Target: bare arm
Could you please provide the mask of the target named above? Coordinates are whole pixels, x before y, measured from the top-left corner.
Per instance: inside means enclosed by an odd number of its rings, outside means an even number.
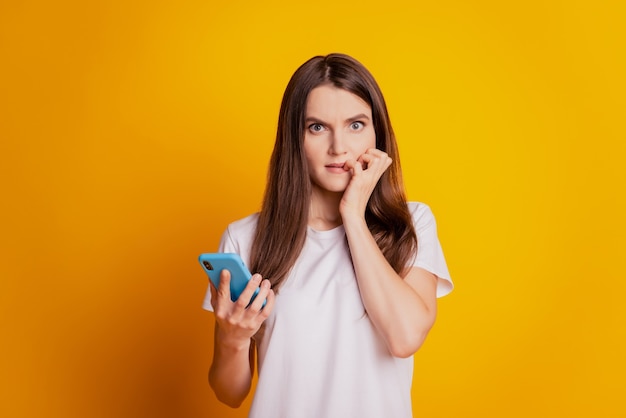
[[[384,339],[391,353],[398,357],[407,357],[413,355],[420,347],[435,321],[436,313],[436,276],[418,267],[412,268],[404,279],[398,275],[385,258],[370,232],[365,221],[365,209],[370,196],[377,182],[391,163],[391,159],[382,150],[370,149],[356,161],[346,162],[352,173],[352,179],[342,198],[340,210],[363,302],[371,320]]]
[[[253,341],[249,340],[240,344],[229,344],[220,334],[219,326],[216,323],[214,342],[214,355],[209,374],[209,382],[218,399],[222,402],[234,408],[239,407],[250,391],[254,365],[254,346]]]
[[[412,268],[404,279],[397,274],[387,261],[372,236],[364,220],[355,219],[344,223],[357,279],[362,299],[370,319],[383,337],[392,355],[399,357],[409,357],[419,349],[435,321],[436,313],[436,276],[418,267]]]
[[[209,382],[217,397],[220,401],[234,408],[239,407],[250,391],[251,383],[254,367],[255,346],[251,339],[271,312],[274,304],[274,293],[270,288],[269,280],[262,280],[261,276],[257,274],[253,275],[245,290],[236,302],[232,302],[230,298],[230,273],[225,270],[221,272],[219,289],[212,288],[212,303],[215,309],[216,318],[213,361],[209,373]],[[248,306],[254,291],[260,285],[261,289],[253,303]],[[262,303],[267,298],[267,304],[262,308]]]

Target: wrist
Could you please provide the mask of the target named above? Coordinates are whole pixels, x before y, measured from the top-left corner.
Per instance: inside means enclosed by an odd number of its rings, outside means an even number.
[[[339,212],[341,217],[344,222],[355,219],[364,219],[365,213],[365,208],[361,209],[345,202],[341,202],[339,208]]]
[[[216,334],[216,341],[223,350],[227,350],[233,352],[248,351],[250,347],[250,338],[246,337],[232,336],[218,330]]]
[[[342,212],[341,214],[344,227],[346,229],[363,228],[368,229],[364,214],[359,213],[355,212]]]

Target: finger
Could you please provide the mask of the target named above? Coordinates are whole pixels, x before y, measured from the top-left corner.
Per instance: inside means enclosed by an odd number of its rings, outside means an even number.
[[[229,270],[223,269],[220,273],[220,279],[219,286],[217,290],[217,296],[219,299],[231,301],[230,284],[231,280],[231,276]]]
[[[237,303],[238,307],[243,309],[247,308],[250,303],[251,298],[255,291],[259,286],[262,279],[261,275],[257,273],[253,275],[240,295],[236,303]]]
[[[379,156],[387,155],[387,153],[386,152],[376,148],[368,148],[365,153],[368,154]]]
[[[392,159],[385,153],[379,150],[371,149],[364,154],[359,158],[362,158],[365,163],[366,161],[368,169],[372,166],[379,165],[383,167],[383,170],[385,170],[392,164]]]
[[[377,149],[371,149],[373,148],[369,149],[363,154],[360,156],[362,157],[368,161],[379,160],[384,160],[389,157],[388,156],[384,151],[381,151]]]
[[[249,305],[249,310],[256,311],[260,311],[263,307],[263,303],[266,299],[271,287],[270,281],[268,279],[264,279],[261,284],[259,293],[256,296],[253,302]]]
[[[260,320],[264,320],[268,318],[271,313],[273,309],[275,302],[275,294],[273,290],[274,289],[269,288],[268,291],[266,299],[266,303],[259,313]]]
[[[389,157],[386,153],[383,160],[384,162],[384,166],[385,170],[389,167],[390,167],[393,161],[391,157]]]
[[[391,164],[392,160],[387,153],[381,150],[377,149],[370,149],[371,153],[374,155],[378,156],[387,166]]]
[[[348,159],[344,164],[344,168],[346,168],[351,171],[352,171],[353,174],[357,174],[363,170],[362,163],[359,161],[351,159]]]
[[[366,154],[362,154],[359,158],[358,161],[361,162],[362,168],[365,170],[369,168],[370,164],[374,159],[375,158],[373,155],[365,153]]]

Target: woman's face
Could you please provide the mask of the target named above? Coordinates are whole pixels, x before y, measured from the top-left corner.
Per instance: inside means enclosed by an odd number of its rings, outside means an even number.
[[[321,85],[311,91],[307,99],[305,115],[305,126],[304,147],[313,189],[317,188],[332,192],[344,192],[350,180],[350,172],[343,169],[344,162],[349,159],[357,160],[366,150],[376,146],[376,139],[373,122],[371,108],[367,103],[357,96],[345,90],[329,85]]]

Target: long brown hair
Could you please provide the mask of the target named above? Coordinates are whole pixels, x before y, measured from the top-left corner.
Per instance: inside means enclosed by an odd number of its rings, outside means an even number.
[[[371,106],[376,138],[376,147],[389,155],[393,162],[381,177],[370,198],[365,215],[366,222],[384,256],[397,273],[404,275],[411,258],[417,253],[417,239],[406,201],[396,140],[392,129],[383,95],[374,78],[364,66],[349,56],[342,54],[312,57],[295,71],[286,88],[280,108],[275,146],[270,160],[267,184],[251,252],[251,270],[269,278],[275,290],[279,288],[301,253],[306,237],[311,191],[311,183],[303,147],[307,98],[311,90],[323,84],[329,84],[353,93]]]

